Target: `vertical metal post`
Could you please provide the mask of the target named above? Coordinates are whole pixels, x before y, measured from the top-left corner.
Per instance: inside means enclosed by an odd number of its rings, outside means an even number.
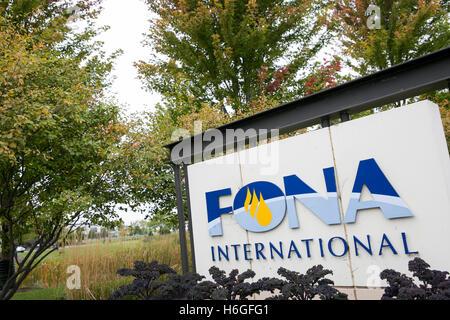
[[[180,169],[180,165],[174,164],[173,163],[175,181],[176,193],[176,200],[178,217],[179,229],[180,247],[181,251],[182,269],[183,274],[189,273],[188,258],[185,229],[185,225],[184,206],[182,190],[181,182]]]
[[[188,217],[188,228],[190,236],[191,261],[192,266],[194,274],[196,271],[196,262],[195,257],[194,242],[193,227],[192,223],[191,206],[190,202],[189,183],[188,172],[188,168],[187,164],[183,164],[184,173],[185,177],[185,190],[187,203]]]
[[[341,122],[345,122],[350,120],[350,113],[349,115],[348,111],[342,111],[340,114],[340,116]]]

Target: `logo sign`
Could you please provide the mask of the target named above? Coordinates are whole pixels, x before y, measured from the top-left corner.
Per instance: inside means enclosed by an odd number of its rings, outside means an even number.
[[[418,255],[435,269],[450,270],[450,261],[446,244],[450,242],[450,159],[438,106],[426,100],[410,105],[383,112],[236,152],[188,166],[190,199],[197,272],[207,275],[210,267],[214,265],[226,271],[251,269],[260,277],[274,277],[280,266],[300,272],[318,264],[333,271],[333,280],[336,286],[360,287],[386,285],[385,280],[375,284],[373,279],[379,270],[393,269],[403,273],[408,273],[408,262]],[[277,159],[274,170],[262,173],[260,169],[268,159]],[[266,153],[260,151],[267,145],[274,146]],[[250,162],[253,156],[258,161]]]
[[[341,214],[338,202],[334,167],[322,169],[327,189],[327,198],[323,197],[309,186],[300,178],[296,174],[283,177],[285,193],[275,184],[267,181],[259,181],[248,184],[239,190],[234,199],[233,207],[219,208],[219,197],[231,195],[231,188],[222,189],[206,193],[207,211],[210,236],[219,236],[223,234],[220,215],[234,212],[234,217],[241,227],[252,232],[263,232],[271,230],[278,226],[283,220],[287,212],[290,228],[299,228],[298,218],[294,200],[299,201],[327,225],[341,224]],[[360,161],[348,207],[345,214],[344,223],[355,223],[358,210],[374,208],[380,208],[387,219],[410,217],[414,215],[400,197],[378,165],[374,158]],[[364,184],[372,194],[373,200],[361,201],[361,192]]]
[[[284,218],[286,209],[286,202],[284,193],[279,187],[272,183],[264,181],[260,181],[251,183],[239,190],[235,197],[233,206],[234,212],[234,216],[238,223],[244,228],[249,231],[256,232],[262,232],[270,230],[278,226]]]

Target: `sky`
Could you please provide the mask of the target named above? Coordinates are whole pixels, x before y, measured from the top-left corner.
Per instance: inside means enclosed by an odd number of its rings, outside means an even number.
[[[107,54],[111,54],[118,49],[123,49],[123,54],[117,58],[113,74],[115,78],[111,89],[120,104],[124,106],[128,115],[134,112],[151,111],[160,99],[158,95],[147,92],[142,88],[142,84],[137,77],[137,70],[132,64],[139,60],[146,60],[150,52],[148,47],[143,47],[141,42],[144,38],[143,33],[147,32],[149,24],[148,21],[151,16],[143,0],[104,0],[102,6],[104,8],[97,22],[99,26],[107,25],[111,28],[102,34],[98,39],[104,42],[104,49]],[[119,213],[125,224],[144,219],[144,215],[132,212],[130,211]]]
[[[149,25],[148,21],[151,16],[143,0],[103,0],[102,8],[104,8],[98,19],[98,25],[106,25],[111,26],[109,30],[100,35],[98,39],[104,42],[104,50],[109,54],[119,49],[123,49],[123,54],[117,58],[113,74],[116,78],[113,83],[112,90],[120,103],[125,106],[127,113],[137,112],[135,111],[153,110],[154,106],[160,99],[158,95],[147,92],[142,88],[142,83],[137,77],[137,70],[133,65],[134,62],[141,60],[147,60],[150,50],[148,47],[143,47],[141,42],[144,38],[143,33],[147,32]]]

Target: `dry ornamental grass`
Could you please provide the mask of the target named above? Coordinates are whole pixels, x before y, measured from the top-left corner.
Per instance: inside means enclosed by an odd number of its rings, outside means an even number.
[[[171,267],[178,272],[181,271],[181,260],[178,233],[145,237],[132,237],[123,239],[85,241],[83,245],[69,245],[53,253],[41,263],[39,267],[30,274],[21,287],[37,286],[45,288],[65,287],[67,300],[99,300],[106,299],[120,286],[128,283],[132,280],[117,275],[117,270],[123,268],[131,268],[134,261],[149,261],[156,260]],[[81,289],[68,290],[66,283],[71,274],[67,272],[67,268],[73,265],[78,266],[80,270]]]

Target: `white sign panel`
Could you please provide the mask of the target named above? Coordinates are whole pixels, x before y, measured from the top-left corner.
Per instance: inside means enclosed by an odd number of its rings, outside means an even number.
[[[407,273],[408,261],[418,255],[435,269],[450,270],[450,251],[447,246],[450,240],[450,162],[438,107],[428,100],[343,123],[192,165],[188,167],[197,272],[208,276],[208,269],[214,265],[227,271],[237,268],[241,271],[253,269],[258,277],[275,276],[280,266],[303,273],[312,266],[320,264],[334,272],[332,278],[337,286],[368,286],[372,270],[393,269]]]

